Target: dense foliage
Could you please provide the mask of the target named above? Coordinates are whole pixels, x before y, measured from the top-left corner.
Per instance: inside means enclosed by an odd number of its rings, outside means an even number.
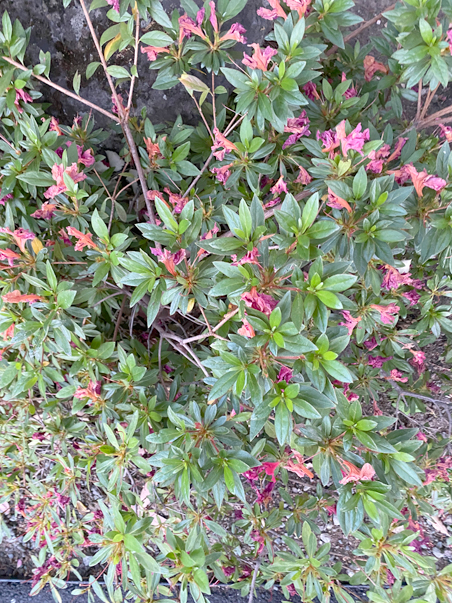
[[[452,201],[451,107],[432,114],[432,100],[452,80],[452,1],[404,0],[383,15],[388,24],[369,46],[344,41],[343,29],[360,23],[351,0],[274,0],[257,11],[271,29],[264,47],[246,44],[244,27],[236,21],[247,0],[221,0],[199,7],[191,0],[182,0],[182,9],[167,15],[158,0],[94,0],[90,10],[103,9],[112,23],[99,40],[100,59],[87,66],[86,78],[105,68],[105,86],[111,85],[113,107],[86,109],[69,125],[60,124],[38,101],[37,80],[51,85],[51,55],[42,51],[39,64],[30,67],[25,58],[30,31],[4,13],[0,38],[0,262],[2,291],[0,385],[0,502],[7,534],[9,513],[24,517],[25,539],[34,543],[34,594],[49,583],[56,600],[67,579],[82,578],[82,560],[90,556],[91,575],[75,593],[96,593],[106,602],[188,599],[204,603],[213,584],[229,583],[246,595],[253,586],[281,584],[286,598],[298,592],[304,601],[353,600],[342,583],[366,584],[373,602],[452,601],[452,566],[440,567],[422,548],[422,519],[452,508],[447,438],[428,439],[409,418],[430,406],[449,414],[446,382],[440,391],[426,365],[425,347],[440,341],[448,348],[452,334]],[[150,123],[145,109],[133,116],[132,97],[136,79],[139,52],[146,53],[150,68],[158,72],[153,89],[185,87],[199,113],[200,125]],[[330,561],[330,544],[316,539],[328,514],[336,517],[345,536],[357,538],[352,570]],[[121,153],[109,151],[108,133],[95,128],[96,109],[113,119],[110,130],[125,134]],[[294,498],[287,486],[293,478],[316,487]],[[127,47],[135,47],[133,65],[117,64]],[[153,18],[152,30],[140,35],[140,18]],[[81,74],[75,74],[73,96],[79,97]],[[89,10],[80,0],[90,26]]]

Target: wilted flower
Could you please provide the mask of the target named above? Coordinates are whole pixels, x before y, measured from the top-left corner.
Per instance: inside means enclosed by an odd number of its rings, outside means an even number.
[[[185,249],[180,250],[172,254],[167,248],[163,251],[156,248],[151,248],[151,252],[158,257],[168,270],[173,276],[177,276],[176,266],[183,261],[186,257],[186,253]]]
[[[425,168],[421,173],[417,171],[413,164],[408,164],[404,167],[412,181],[416,191],[421,198],[423,195],[423,188],[427,187],[436,191],[436,192],[440,192],[443,188],[447,186],[447,181],[437,176],[432,175],[428,175],[428,174]]]
[[[237,332],[240,335],[248,338],[252,338],[255,337],[255,332],[251,324],[245,319],[243,319],[242,323],[242,327],[239,328]]]
[[[101,391],[101,381],[90,381],[87,388],[83,388],[79,387],[74,394],[74,397],[81,400],[88,398],[92,403],[96,403],[99,399]]]
[[[348,202],[337,195],[328,187],[328,200],[326,204],[330,207],[334,209],[346,209],[350,213],[352,209]]]
[[[264,8],[262,7],[257,10],[257,14],[263,18],[267,20],[274,20],[281,16],[284,20],[288,17],[278,0],[268,0],[268,2],[272,8],[270,9]]]
[[[411,350],[409,351],[413,354],[413,358],[408,362],[417,369],[419,373],[420,373],[424,372],[426,368],[425,365],[426,356],[424,352],[419,350]]]
[[[302,18],[308,10],[312,0],[285,0],[286,3],[290,10],[294,10],[298,12],[299,17]]]
[[[452,28],[447,31],[447,38],[449,45],[449,49],[451,56],[452,54]]]
[[[396,369],[394,369],[390,371],[390,373],[389,377],[384,377],[388,380],[405,383],[409,380],[408,379],[407,377],[403,377],[403,374],[399,371]]]
[[[81,232],[73,227],[67,227],[67,232],[70,236],[74,236],[77,240],[75,247],[74,246],[75,251],[81,251],[86,247],[94,249],[98,249],[98,247],[92,240],[92,233],[87,233],[85,234]]]
[[[317,88],[316,84],[310,81],[306,83],[303,87],[303,91],[307,97],[311,100],[320,100],[320,96],[317,90]]]
[[[291,459],[283,466],[287,471],[292,472],[301,477],[308,476],[311,480],[314,476],[313,473],[305,467],[304,462],[304,458],[299,452],[295,450],[291,450],[291,457],[295,457],[295,462]]]
[[[383,64],[379,62],[371,55],[367,55],[364,59],[365,79],[369,83],[372,79],[376,72],[380,72],[386,74],[388,73],[388,68]]]
[[[31,97],[24,89],[16,89],[16,97],[14,103],[19,113],[23,113],[23,108],[20,106],[19,101],[24,101],[22,102],[27,103],[32,102],[33,99]]]
[[[284,149],[291,145],[296,143],[302,136],[310,136],[309,123],[310,123],[305,110],[303,110],[297,118],[289,118],[283,132],[292,133],[284,143],[282,148]]]
[[[188,15],[184,14],[179,19],[179,26],[184,37],[189,37],[194,34],[206,40],[207,36],[204,30],[200,27],[200,23],[195,23]]]
[[[258,44],[255,43],[248,45],[253,48],[253,56],[251,57],[245,53],[244,53],[242,61],[244,65],[249,67],[252,69],[259,69],[263,71],[267,71],[270,59],[278,53],[278,51],[269,46],[265,47],[263,51]]]
[[[387,159],[390,153],[390,145],[384,144],[379,150],[375,151],[371,151],[368,156],[370,160],[365,169],[373,173],[381,173],[386,159]]]
[[[370,137],[370,133],[369,129],[362,131],[362,126],[360,122],[351,133],[347,135],[345,133],[345,120],[336,126],[337,135],[341,145],[342,155],[347,156],[349,150],[354,150],[362,155],[362,152],[365,142],[369,141]]]
[[[237,260],[237,255],[232,253],[231,259],[233,260],[231,265],[235,266],[247,264],[254,264],[259,265],[259,261],[257,259],[259,255],[258,248],[254,247],[251,251],[249,251],[239,260]]]
[[[116,99],[115,95],[112,95],[112,112],[115,114],[119,115],[120,109],[123,114],[125,110],[123,103],[123,100],[121,95],[118,94],[117,97],[120,106],[117,105]]]
[[[67,191],[68,190],[64,181],[63,173],[65,173],[76,183],[83,181],[87,176],[83,173],[79,173],[77,164],[73,163],[72,165],[66,168],[61,164],[55,164],[52,168],[52,176],[56,182],[56,185],[53,185],[45,191],[44,196],[47,199],[52,199],[57,195]]]
[[[14,267],[14,260],[19,259],[20,259],[21,256],[10,249],[6,248],[8,249],[0,249],[0,261],[7,261],[10,267]]]
[[[347,89],[344,94],[345,98],[348,99],[352,98],[357,96],[358,93],[352,84],[352,87]],[[343,71],[341,80],[342,82],[347,81],[347,77],[345,73]]]
[[[120,7],[119,0],[106,0],[109,5],[116,11],[119,13],[120,9]]]
[[[387,290],[396,289],[402,285],[409,285],[412,281],[410,273],[402,274],[395,268],[389,265],[385,265],[384,268],[385,274],[382,283],[382,288]]]
[[[388,163],[400,157],[402,150],[409,138],[399,137],[395,145],[394,150],[387,160]]]
[[[50,120],[49,131],[56,131],[59,136],[63,135],[63,132],[60,127],[58,119],[52,116]]]
[[[339,326],[345,326],[347,329],[350,337],[352,335],[353,331],[357,324],[361,321],[361,317],[353,318],[349,311],[345,311],[342,311],[342,315],[344,316],[345,322],[343,322],[339,323]]]
[[[214,128],[213,132],[215,137],[214,142],[211,148],[213,154],[219,161],[223,161],[226,152],[230,151],[234,151],[238,152],[237,146],[226,138],[218,129],[219,128]]]
[[[288,383],[292,378],[293,376],[293,370],[288,367],[284,366],[283,365],[279,371],[277,378],[277,382],[279,382],[284,381]]]
[[[146,46],[142,46],[141,49],[141,53],[145,53],[146,54],[149,61],[151,62],[155,61],[160,53],[170,53],[169,49],[168,49],[164,47]]]
[[[380,314],[380,318],[383,324],[393,324],[400,309],[396,304],[390,303],[389,305],[385,306],[380,305],[376,304],[372,304],[369,306]]]
[[[10,193],[7,194],[1,198],[0,199],[0,205],[5,205],[5,202],[14,198],[12,194]]]
[[[231,174],[230,169],[233,165],[233,163],[229,163],[229,164],[219,167],[215,167],[210,170],[216,177],[218,181],[224,185],[225,185],[227,181]]]
[[[312,180],[312,178],[309,173],[303,166],[299,166],[299,174],[295,180],[294,179],[294,183],[300,183],[304,185],[305,185],[309,184]]]
[[[176,193],[172,193],[168,187],[165,187],[164,191],[168,194],[170,203],[173,207],[174,214],[180,214],[187,203],[188,202],[188,198]]]
[[[288,193],[287,184],[284,180],[284,176],[282,175],[281,175],[275,185],[270,189],[272,194],[280,194],[281,192]]]
[[[321,142],[324,148],[321,150],[325,153],[329,153],[330,158],[334,155],[334,151],[340,144],[337,133],[333,130],[328,130],[322,133],[317,130],[316,136],[317,140]]]
[[[382,368],[383,364],[393,358],[392,356],[388,357],[386,357],[378,356],[374,357],[370,355],[368,357],[368,364],[373,368]]]
[[[256,287],[252,287],[251,291],[242,294],[241,298],[245,303],[245,305],[249,307],[264,313],[269,316],[278,303],[275,299],[268,295],[262,293],[258,293]]]
[[[48,202],[46,202],[42,204],[41,208],[32,213],[31,216],[37,219],[49,219],[53,217],[54,213],[57,208],[57,206],[52,204]]]
[[[365,463],[361,469],[360,469],[348,461],[340,458],[340,464],[344,467],[341,469],[344,476],[342,480],[341,479],[339,483],[344,485],[348,483],[356,483],[360,481],[368,481],[372,480],[375,474],[375,470],[369,463]]]
[[[227,33],[220,37],[220,43],[229,40],[234,40],[245,45],[247,41],[243,34],[246,33],[246,29],[239,23],[234,23],[230,28]]]
[[[11,236],[16,244],[22,252],[25,252],[25,241],[34,239],[36,235],[30,231],[23,228],[19,228],[13,231],[6,227],[0,227],[0,233],[5,233]]]
[[[14,290],[2,296],[3,301],[7,303],[28,303],[32,304],[39,301],[46,301],[45,298],[38,295],[32,294],[23,294],[18,290]]]
[[[151,165],[154,167],[156,166],[156,160],[163,158],[163,156],[160,150],[158,143],[153,143],[150,138],[144,138],[144,143],[145,141],[146,148]]]
[[[452,142],[452,127],[450,126],[446,126],[442,124],[439,124],[439,128],[441,129],[441,136],[445,138],[448,142]]]
[[[370,351],[374,349],[379,345],[374,335],[369,340],[365,341],[363,345]]]

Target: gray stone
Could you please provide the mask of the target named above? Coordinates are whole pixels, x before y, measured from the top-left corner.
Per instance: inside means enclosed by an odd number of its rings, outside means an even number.
[[[39,51],[50,52],[52,57],[51,77],[52,81],[72,91],[73,77],[78,70],[81,76],[80,96],[108,110],[112,109],[111,92],[100,67],[88,81],[85,76],[86,68],[91,61],[98,61],[98,57],[88,29],[80,3],[74,0],[67,9],[62,8],[62,0],[0,0],[0,14],[7,10],[12,20],[19,19],[24,28],[32,27],[31,37],[26,56],[26,65],[39,63]],[[154,124],[173,120],[180,114],[186,122],[198,122],[196,107],[181,84],[170,90],[151,90],[157,74],[157,70],[149,70],[147,57],[140,52],[138,70],[140,76],[136,84],[133,111],[137,114],[146,106],[148,116]],[[50,103],[49,112],[67,123],[71,123],[74,116],[89,110],[86,106],[45,85],[34,80],[34,85],[43,95],[43,100]],[[234,22],[240,22],[247,30],[248,43],[262,41],[272,24],[257,16],[257,8],[266,2],[259,0],[249,0],[242,12],[225,25],[230,25]],[[113,23],[106,18],[107,9],[97,9],[90,14],[98,37]],[[129,48],[113,57],[110,63],[128,65],[133,62],[133,50]],[[163,6],[169,15],[175,9],[184,12],[179,3],[171,0],[163,0]],[[110,119],[96,112],[96,125],[103,127],[112,125]],[[123,90],[126,97],[128,86]],[[88,7],[91,0],[86,0]]]
[[[433,555],[437,558],[439,559],[443,557],[444,557],[444,553],[440,551],[438,547],[435,546],[432,550]]]
[[[320,538],[324,543],[328,543],[331,542],[331,537],[329,535],[325,534],[321,534],[320,537]]]

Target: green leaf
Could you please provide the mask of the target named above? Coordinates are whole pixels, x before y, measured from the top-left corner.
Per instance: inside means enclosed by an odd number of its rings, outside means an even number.
[[[126,79],[130,78],[130,74],[128,72],[124,67],[116,65],[112,65],[107,67],[107,71],[112,77],[120,79]]]
[[[214,401],[222,396],[230,390],[236,383],[238,376],[238,370],[229,371],[217,380],[215,384],[212,388],[209,394],[209,402]]]
[[[71,290],[67,290],[59,293],[58,292],[57,300],[57,304],[60,308],[65,309],[69,308],[74,300],[76,295],[76,291]]]
[[[153,31],[147,33],[142,36],[141,40],[140,40],[142,44],[158,47],[166,47],[173,43],[173,39],[167,34],[161,31]]]
[[[81,81],[81,76],[79,72],[77,70],[73,78],[73,88],[78,97],[79,95],[79,93]]]
[[[338,298],[335,294],[329,291],[323,290],[316,291],[316,295],[320,301],[330,308],[337,309],[342,309],[342,304]]]
[[[91,224],[94,231],[100,239],[108,240],[108,231],[107,227],[100,217],[97,208],[95,208],[91,218]]]

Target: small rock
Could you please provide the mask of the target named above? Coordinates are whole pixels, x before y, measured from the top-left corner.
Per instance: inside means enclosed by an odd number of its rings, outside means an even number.
[[[326,534],[322,534],[320,537],[320,538],[323,542],[327,543],[331,542],[331,538],[330,536]]]
[[[441,552],[438,547],[435,546],[432,550],[433,555],[437,558],[439,559],[444,557],[444,553]]]
[[[339,520],[335,514],[333,517],[333,523],[335,526],[339,526],[340,524]]]

